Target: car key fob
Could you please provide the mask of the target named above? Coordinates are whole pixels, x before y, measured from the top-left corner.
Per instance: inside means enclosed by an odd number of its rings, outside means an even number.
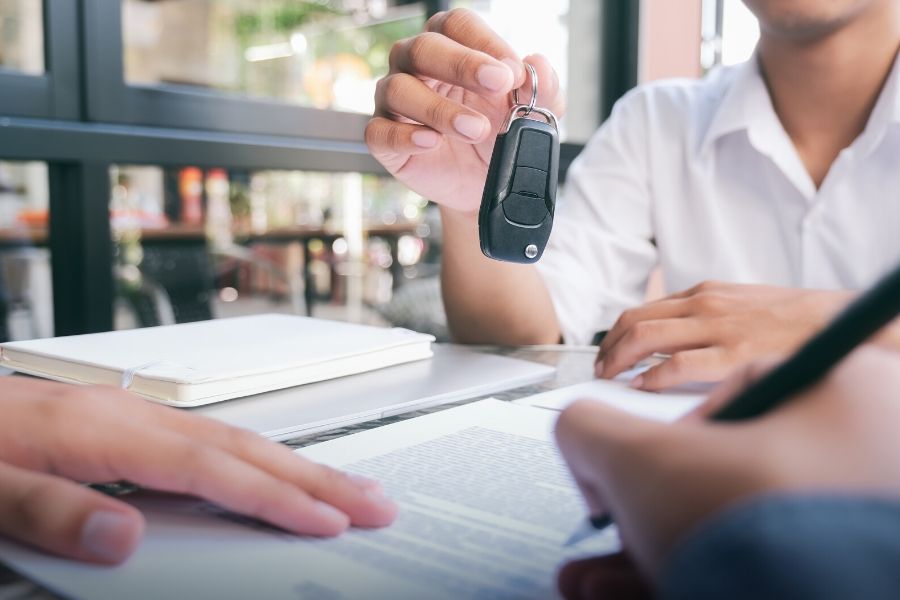
[[[537,262],[541,257],[549,239],[554,217],[559,157],[559,135],[555,116],[550,111],[535,107],[537,79],[532,67],[526,64],[531,73],[534,91],[531,105],[521,105],[516,101],[495,143],[485,183],[479,215],[479,234],[483,255],[496,260],[528,264]],[[531,117],[536,113],[543,117],[546,122]]]

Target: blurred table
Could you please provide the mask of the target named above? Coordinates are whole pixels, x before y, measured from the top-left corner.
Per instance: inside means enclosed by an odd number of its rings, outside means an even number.
[[[7,227],[0,227],[0,249],[5,248],[17,248],[25,246],[29,247],[36,246],[45,246],[47,242],[47,231],[46,227],[32,227],[24,226],[11,228]]]
[[[310,267],[312,257],[311,242],[319,240],[329,247],[338,239],[346,235],[343,229],[327,225],[314,226],[305,225],[271,228],[258,232],[238,230],[233,231],[235,243],[245,246],[257,244],[280,245],[299,243],[302,250],[302,277],[307,314],[312,315],[312,306],[318,299]],[[200,253],[208,252],[207,233],[204,225],[173,223],[164,227],[135,229],[132,235],[147,247],[155,246],[169,248],[176,244]],[[363,238],[381,237],[388,244],[392,260],[389,268],[395,287],[402,277],[402,266],[399,260],[399,241],[402,236],[416,235],[420,224],[414,221],[405,221],[392,224],[364,223],[362,227]],[[0,227],[0,251],[17,249],[25,247],[46,247],[48,243],[48,230],[46,225],[23,225],[14,227]],[[336,277],[332,265],[332,278]]]
[[[291,226],[287,227],[272,228],[259,232],[245,231],[234,231],[235,239],[241,242],[258,242],[281,243],[314,239],[333,240],[346,234],[339,228],[324,226]],[[140,229],[139,239],[151,241],[164,241],[170,239],[206,240],[206,230],[204,225],[200,225],[173,223],[164,227]],[[48,230],[46,226],[31,226],[24,225],[13,227],[0,227],[0,246],[45,246],[48,240]],[[402,222],[393,224],[363,224],[362,234],[367,237],[399,238],[404,235],[415,235],[419,226],[418,222]]]
[[[312,258],[311,241],[320,239],[328,248],[338,239],[346,235],[343,230],[331,227],[292,226],[290,227],[273,228],[260,233],[239,233],[235,235],[235,242],[243,245],[262,244],[287,244],[298,241],[302,249],[304,292],[308,316],[312,314],[312,307],[318,297],[310,268]],[[406,235],[416,235],[419,225],[415,222],[403,222],[392,224],[364,224],[362,232],[364,238],[376,237],[384,239],[390,248],[391,260],[389,271],[393,278],[393,285],[395,289],[402,276],[402,266],[399,260],[399,239]],[[332,279],[336,275],[332,264]]]
[[[291,447],[297,448],[334,439],[362,431],[471,403],[490,397],[505,401],[511,401],[547,391],[584,382],[593,378],[593,363],[597,351],[596,347],[541,346],[515,348],[486,346],[466,347],[487,353],[503,355],[553,366],[557,369],[555,376],[546,381],[492,394],[440,405],[417,411],[357,424],[312,435],[300,437],[284,442]],[[26,580],[0,564],[0,600],[40,600],[62,598]]]

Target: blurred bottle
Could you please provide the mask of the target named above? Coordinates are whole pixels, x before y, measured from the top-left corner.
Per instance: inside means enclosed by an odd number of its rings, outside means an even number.
[[[180,219],[182,223],[192,225],[199,225],[203,223],[203,173],[199,168],[193,167],[186,167],[179,172],[179,193],[181,201],[181,208]]]
[[[230,246],[233,242],[232,225],[232,216],[229,198],[230,194],[230,186],[227,172],[223,169],[212,169],[208,171],[206,180],[207,210],[206,229],[207,235],[215,247],[221,248]]]

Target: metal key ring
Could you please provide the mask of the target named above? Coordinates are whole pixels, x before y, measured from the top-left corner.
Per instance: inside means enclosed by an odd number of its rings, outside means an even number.
[[[529,104],[526,107],[526,111],[523,116],[527,116],[535,110],[538,94],[538,77],[535,69],[530,63],[525,63],[525,66],[530,76],[532,84],[532,92]],[[520,105],[519,101],[518,88],[513,90],[513,101],[515,105]]]

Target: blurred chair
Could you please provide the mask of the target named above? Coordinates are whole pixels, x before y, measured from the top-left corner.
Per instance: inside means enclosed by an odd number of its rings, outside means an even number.
[[[45,271],[49,259],[46,250],[24,246],[19,248],[5,249],[0,253],[0,325],[0,337],[5,341],[42,337],[49,334],[42,325],[34,302],[52,302],[50,298],[40,294],[37,300],[33,297],[37,290],[33,289],[33,277],[42,275],[39,267],[43,264]]]
[[[234,244],[223,248],[219,248],[210,251],[210,255],[217,264],[216,273],[216,278],[222,277],[226,273],[234,268],[234,264],[247,264],[255,270],[264,272],[274,280],[282,282],[287,290],[288,300],[293,313],[300,315],[307,314],[307,305],[305,297],[304,273],[300,271],[293,273],[271,260],[256,254],[249,248]]]
[[[119,295],[131,309],[137,325],[143,327],[214,319],[215,282],[224,274],[234,269],[236,265],[247,265],[256,270],[262,270],[275,279],[284,282],[287,288],[292,312],[305,314],[302,274],[290,274],[274,262],[257,256],[249,249],[236,245],[221,249],[210,250],[205,242],[164,240],[164,242],[143,243],[143,258],[136,274],[132,268],[121,267],[116,272]]]
[[[395,284],[395,288],[390,301],[373,307],[384,319],[395,326],[433,335],[441,342],[451,342],[441,291],[440,275],[443,246],[442,226],[437,207],[431,203],[426,210],[423,222],[428,232],[426,250],[420,262],[414,266],[414,277],[410,278],[401,275],[402,285]]]
[[[408,281],[395,291],[390,302],[373,307],[383,318],[396,327],[401,327],[422,333],[434,335],[438,342],[450,342],[450,337],[441,292],[441,284],[439,276],[432,276]]]
[[[117,289],[117,299],[128,307],[134,320],[134,325],[145,327],[174,324],[176,321],[173,308],[168,294],[163,287],[148,277],[142,275],[138,268],[131,266],[119,266],[114,271]]]
[[[11,341],[11,338],[9,328],[9,321],[8,317],[9,313],[9,299],[7,291],[7,286],[5,282],[6,278],[3,272],[6,269],[0,269],[0,342],[4,342]]]
[[[143,278],[147,280],[152,290],[164,289],[176,323],[181,323],[213,319],[211,300],[214,290],[214,274],[205,239],[199,242],[194,240],[166,240],[158,242],[143,242],[143,258],[139,266]]]

